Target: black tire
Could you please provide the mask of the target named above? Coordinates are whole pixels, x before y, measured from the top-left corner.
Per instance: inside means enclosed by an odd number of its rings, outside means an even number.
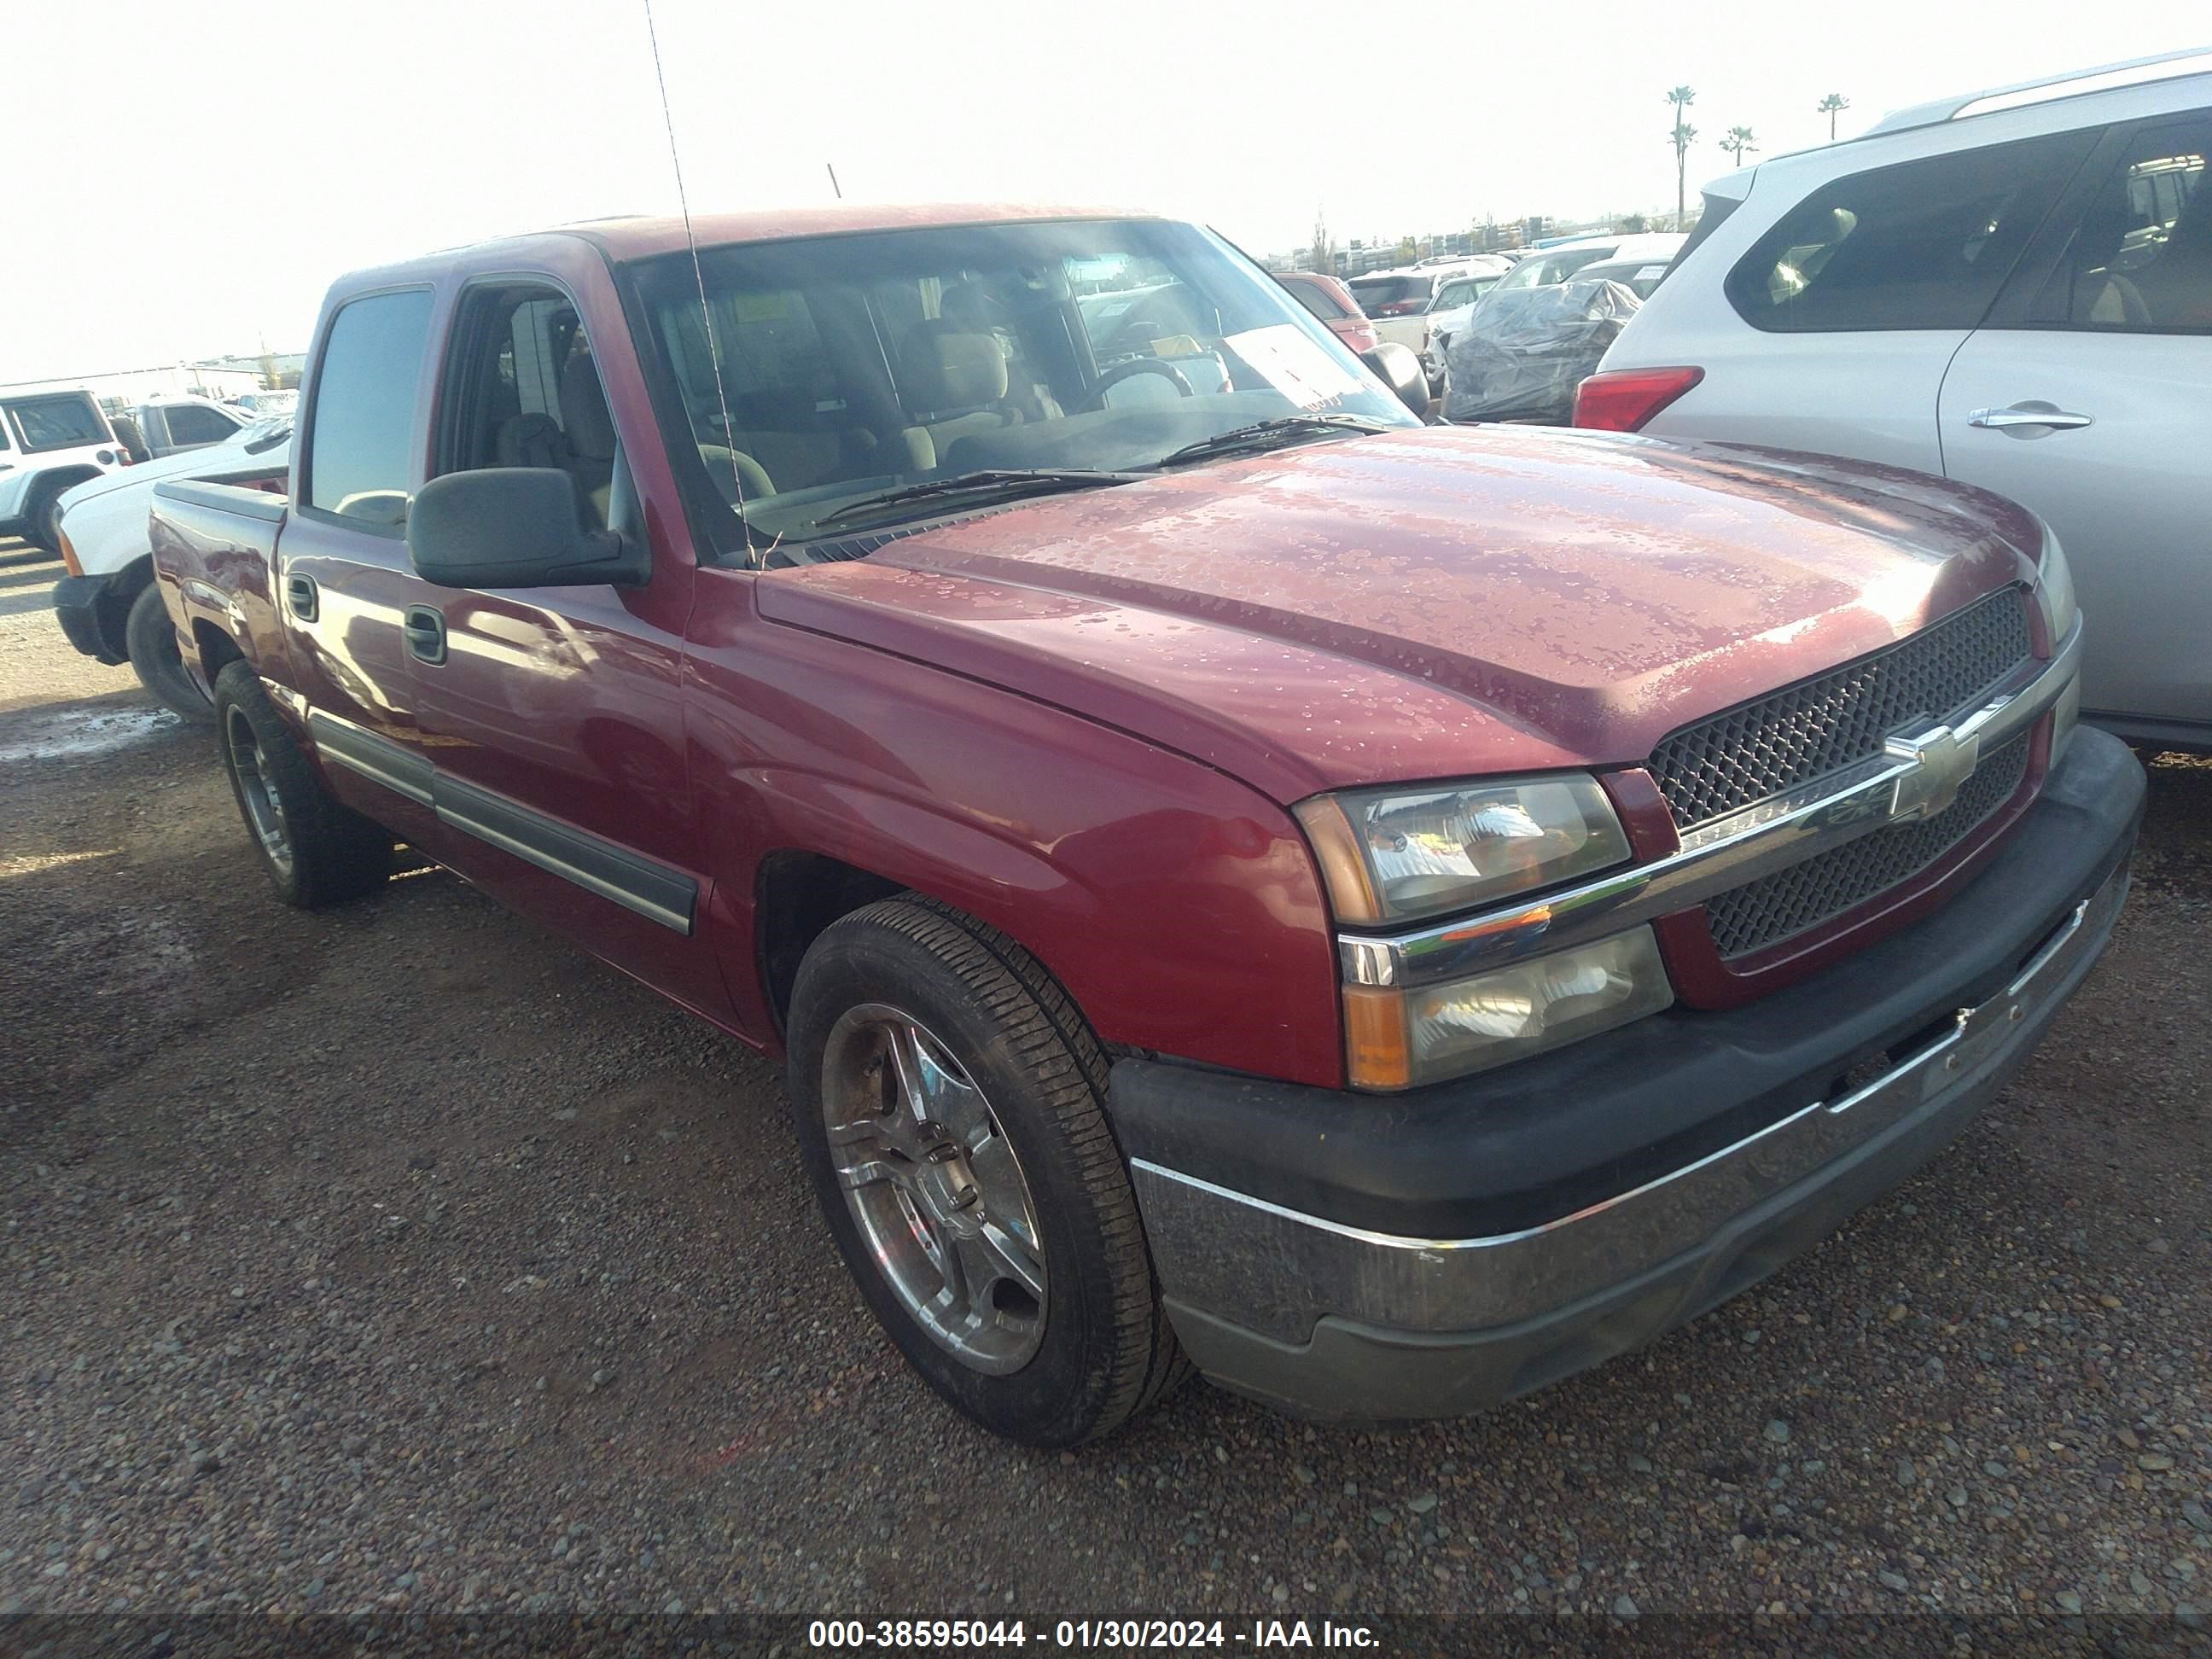
[[[152,459],[144,441],[140,426],[133,416],[118,415],[112,417],[110,423],[118,443],[133,465],[141,465]]]
[[[60,550],[59,512],[60,497],[67,486],[46,486],[35,495],[25,515],[25,538],[50,554],[58,555]]]
[[[909,1362],[950,1402],[989,1431],[1030,1446],[1066,1447],[1109,1434],[1191,1375],[1164,1312],[1125,1163],[1112,1136],[1104,1106],[1108,1062],[1096,1038],[1069,997],[1025,951],[975,920],[913,894],[873,903],[831,924],[807,951],[796,980],[789,1022],[789,1087],[800,1146],[830,1231],[872,1310]],[[1013,1370],[987,1375],[940,1345],[902,1301],[869,1248],[833,1160],[824,1118],[825,1053],[840,1023],[867,1005],[890,1005],[924,1024],[981,1091],[1032,1196],[1046,1283],[1034,1353]]]
[[[315,909],[362,896],[383,884],[390,873],[394,838],[389,831],[343,805],[325,788],[264,691],[252,665],[240,659],[226,665],[216,678],[213,712],[222,763],[258,855],[280,898],[298,908]],[[257,819],[257,805],[273,802],[283,848],[281,857]]]
[[[157,583],[149,582],[131,603],[125,623],[125,645],[128,659],[144,687],[163,705],[194,723],[211,724],[216,717],[213,706],[185,672],[174,628],[161,599]]]

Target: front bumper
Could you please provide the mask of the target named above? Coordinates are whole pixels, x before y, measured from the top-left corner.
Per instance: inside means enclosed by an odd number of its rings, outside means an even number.
[[[1988,869],[1939,911],[1809,981],[1724,1014],[1678,1010],[1487,1076],[1388,1100],[1297,1088],[1157,1062],[1118,1062],[1111,1097],[1170,1316],[1191,1358],[1217,1382],[1304,1415],[1381,1419],[1456,1414],[1496,1405],[1645,1342],[1770,1274],[1912,1172],[1961,1130],[2019,1067],[2106,945],[2128,888],[2126,861],[2142,809],[2142,773],[2118,741],[2086,729]]]
[[[68,641],[81,653],[111,666],[127,661],[120,623],[111,590],[112,579],[106,574],[62,577],[53,585],[52,598],[58,620]]]

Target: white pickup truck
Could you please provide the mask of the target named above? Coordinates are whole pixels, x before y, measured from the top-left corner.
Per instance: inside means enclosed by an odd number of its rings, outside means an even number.
[[[191,720],[211,720],[212,706],[183,669],[175,634],[155,586],[148,526],[155,484],[166,479],[191,479],[283,489],[289,471],[292,421],[286,416],[270,418],[234,432],[228,442],[179,452],[76,485],[58,498],[57,544],[68,573],[54,585],[53,601],[63,633],[79,651],[110,665],[128,662],[155,699]]]
[[[59,551],[57,523],[59,497],[72,486],[127,465],[124,451],[90,392],[77,388],[0,394],[0,536],[20,535],[51,552]]]

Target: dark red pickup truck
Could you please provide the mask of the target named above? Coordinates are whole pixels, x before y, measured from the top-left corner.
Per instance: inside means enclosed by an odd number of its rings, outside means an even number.
[[[1634,1346],[1765,1275],[1932,1155],[2017,1068],[2106,942],[2124,895],[2143,785],[2126,749],[2073,720],[2080,629],[2061,552],[2033,514],[1943,481],[1784,453],[1565,432],[1424,427],[1381,379],[1228,245],[1193,225],[1127,215],[848,209],[697,222],[604,222],[450,253],[340,281],[318,327],[289,498],[194,483],[156,491],[155,562],[187,662],[210,687],[241,809],[278,891],[306,907],[367,893],[404,841],[762,1050],[787,1056],[797,1132],[830,1227],[873,1310],[917,1369],[977,1421],[1028,1443],[1065,1445],[1111,1430],[1189,1370],[1307,1414],[1387,1418],[1480,1409]]]

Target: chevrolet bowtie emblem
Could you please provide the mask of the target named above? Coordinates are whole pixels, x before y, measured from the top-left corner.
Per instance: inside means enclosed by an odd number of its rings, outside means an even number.
[[[1952,805],[1963,784],[1972,776],[1978,763],[1979,733],[1961,737],[1947,726],[1940,726],[1922,733],[1894,735],[1886,739],[1885,750],[1893,760],[1912,763],[1895,781],[1887,816],[1893,823],[1935,817]]]

